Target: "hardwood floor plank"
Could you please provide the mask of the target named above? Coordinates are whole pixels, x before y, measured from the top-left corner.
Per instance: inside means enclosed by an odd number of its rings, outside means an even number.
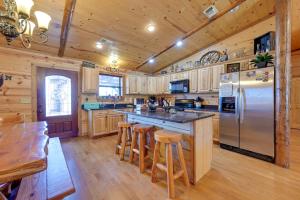
[[[114,152],[116,136],[112,136],[93,140],[83,137],[70,139],[61,141],[66,160],[77,192],[66,198],[66,200],[81,200],[85,199],[98,200],[98,199],[105,200],[154,200],[167,199],[167,194],[166,179],[162,179],[156,184],[151,183],[150,173],[140,174],[138,166],[127,163],[129,152],[126,153],[125,161],[119,161],[119,157]],[[300,198],[300,177],[299,162],[292,162],[291,169],[284,169],[269,163],[221,149],[214,145],[212,169],[198,184],[189,188],[184,187],[182,180],[176,180],[175,185],[176,195],[178,199],[189,200],[198,199],[213,200],[295,200]],[[299,157],[300,130],[297,135],[292,134],[292,158]]]

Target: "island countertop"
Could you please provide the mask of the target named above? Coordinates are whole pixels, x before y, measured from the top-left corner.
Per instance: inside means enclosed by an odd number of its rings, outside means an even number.
[[[126,114],[135,115],[137,116],[151,118],[156,119],[173,122],[178,123],[187,123],[202,119],[208,118],[213,116],[215,115],[211,113],[199,112],[195,113],[183,112],[178,112],[174,114],[166,112],[159,111],[155,112],[141,111],[137,111],[133,109],[134,110],[129,111],[119,110],[116,112],[120,112]]]

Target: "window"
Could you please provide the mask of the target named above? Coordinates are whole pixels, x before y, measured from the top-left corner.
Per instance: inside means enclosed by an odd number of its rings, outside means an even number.
[[[121,97],[122,95],[122,78],[123,77],[110,75],[100,74],[99,77],[99,97],[109,98],[110,97],[114,97],[116,96]]]
[[[45,85],[46,91],[45,89],[46,103],[46,115],[47,117],[56,116],[60,116],[71,115],[71,79],[63,76],[51,75],[53,76],[47,76],[45,80]]]

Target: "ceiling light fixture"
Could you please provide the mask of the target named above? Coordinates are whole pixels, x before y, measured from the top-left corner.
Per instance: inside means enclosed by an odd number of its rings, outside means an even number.
[[[181,47],[183,45],[183,41],[181,40],[180,40],[176,42],[176,46],[179,47]]]
[[[151,59],[150,58],[148,62],[151,64],[152,64],[156,61],[152,58]]]
[[[146,26],[147,31],[150,32],[154,32],[156,28],[154,24],[150,24]]]
[[[239,10],[240,6],[239,5],[234,8],[230,10],[230,13],[234,13]]]
[[[48,35],[46,34],[51,18],[48,14],[40,11],[36,11],[35,13],[38,29],[35,29],[36,26],[34,22],[30,21],[30,16],[31,9],[34,4],[33,0],[3,0],[4,7],[0,9],[0,33],[5,36],[8,43],[12,42],[14,40],[20,36],[22,43],[25,48],[30,48],[33,40],[34,35],[38,35],[38,43],[44,43],[48,41]]]

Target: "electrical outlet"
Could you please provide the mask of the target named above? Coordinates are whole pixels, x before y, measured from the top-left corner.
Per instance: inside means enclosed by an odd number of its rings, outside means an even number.
[[[25,104],[30,104],[31,102],[31,98],[28,97],[28,98],[25,97],[20,99],[20,103]]]

